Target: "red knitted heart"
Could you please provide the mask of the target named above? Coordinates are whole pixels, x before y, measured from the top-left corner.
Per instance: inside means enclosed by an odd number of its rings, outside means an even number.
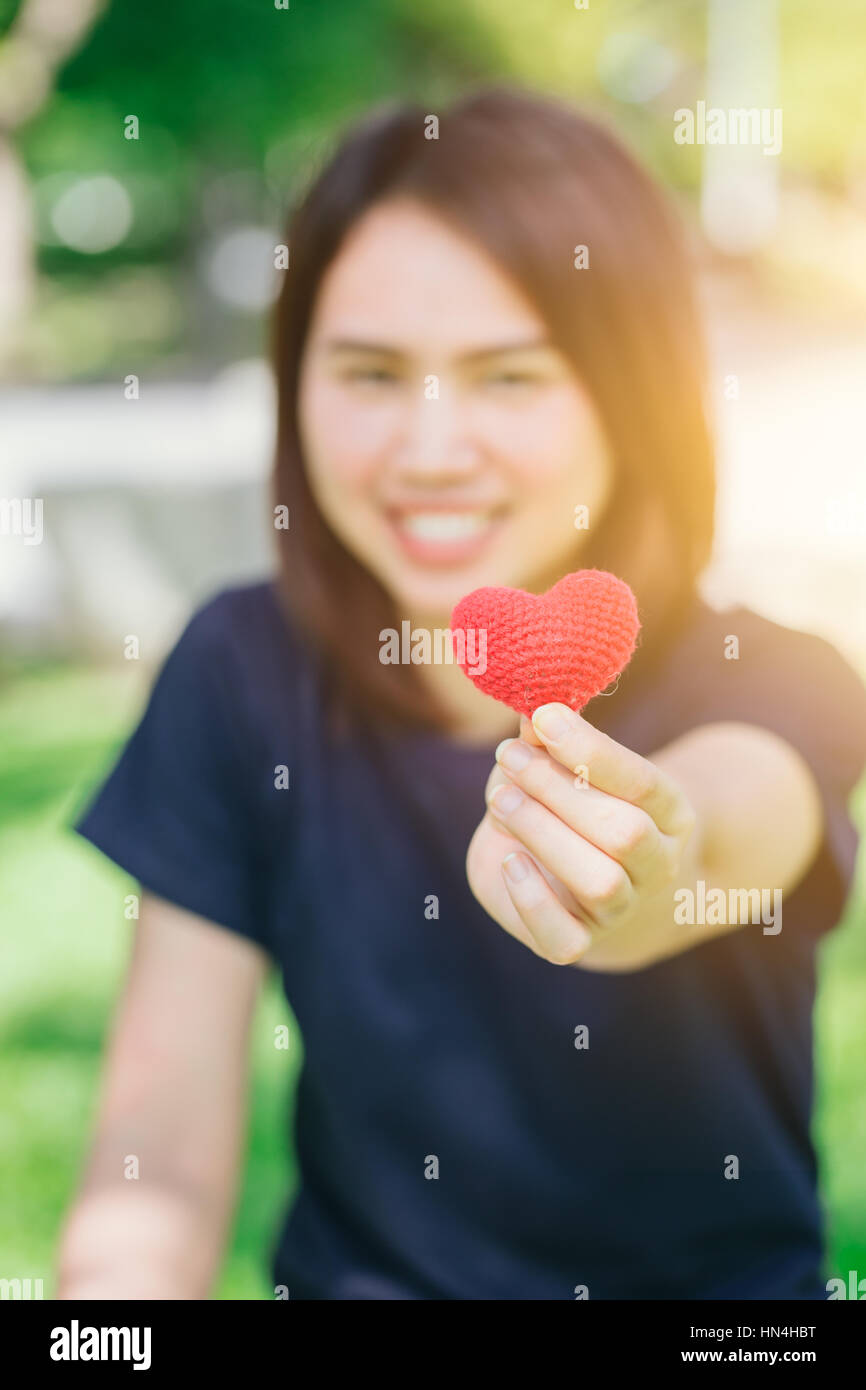
[[[459,665],[479,689],[528,717],[544,702],[561,702],[578,711],[611,683],[630,661],[640,626],[635,598],[628,585],[608,572],[592,569],[568,574],[543,595],[536,596],[522,590],[488,586],[476,589],[459,601],[452,613],[450,627],[452,634],[464,633],[453,644]],[[486,654],[482,661],[479,634],[486,634]]]

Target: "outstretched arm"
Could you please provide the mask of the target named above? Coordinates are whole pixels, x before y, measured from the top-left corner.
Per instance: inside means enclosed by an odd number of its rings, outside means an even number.
[[[797,750],[770,730],[744,723],[715,723],[696,728],[645,759],[602,733],[564,705],[547,705],[521,724],[521,738],[503,741],[486,790],[487,811],[468,849],[467,873],[473,893],[493,918],[531,949],[552,962],[606,971],[639,969],[755,919],[686,924],[677,909],[685,894],[714,889],[791,891],[806,873],[820,845],[823,811],[814,777]],[[560,716],[561,730],[545,723],[543,711]]]

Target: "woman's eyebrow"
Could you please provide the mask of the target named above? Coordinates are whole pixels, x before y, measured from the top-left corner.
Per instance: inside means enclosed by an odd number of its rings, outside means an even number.
[[[547,339],[543,338],[536,338],[488,346],[474,350],[464,355],[462,360],[473,361],[517,353],[552,349],[553,344]]]
[[[475,349],[461,355],[459,360],[467,362],[534,350],[550,349],[552,345],[548,339],[538,338],[490,345]],[[402,357],[406,355],[402,349],[387,344],[352,338],[337,338],[324,343],[324,350],[330,355],[349,352],[362,353],[372,353],[393,357]]]
[[[359,339],[343,338],[328,340],[324,345],[324,351],[330,355],[335,355],[342,352],[367,353],[374,353],[391,356],[404,356],[403,352],[399,349],[388,345]]]

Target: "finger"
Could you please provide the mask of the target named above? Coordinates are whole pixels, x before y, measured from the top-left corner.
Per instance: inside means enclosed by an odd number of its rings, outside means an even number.
[[[589,782],[597,788],[641,808],[650,816],[663,833],[679,836],[690,823],[691,812],[684,794],[671,777],[652,763],[593,727],[579,715],[563,704],[546,704],[533,713],[533,728],[552,757],[570,770],[587,769]]]
[[[531,720],[524,715],[521,715],[520,720],[519,735],[520,739],[532,746],[543,747],[543,743],[534,729]]]
[[[543,805],[513,784],[495,786],[490,793],[488,804],[491,814],[507,833],[515,838],[547,869],[562,882],[592,922],[604,927],[617,923],[633,904],[635,890],[624,868],[574,831]]]
[[[542,749],[529,748],[521,739],[505,739],[498,745],[495,755],[497,765],[528,794],[543,804],[573,830],[622,865],[635,885],[644,887],[665,881],[675,862],[675,841],[661,832],[655,822],[644,810],[585,783],[576,785],[570,773]]]
[[[567,911],[528,855],[516,851],[508,855],[503,862],[503,877],[511,900],[521,920],[534,942],[538,953],[551,963],[565,965],[577,962],[593,942],[589,928]]]
[[[476,836],[482,835],[485,826],[494,833],[499,862],[510,853],[520,851],[524,848],[519,840],[512,836],[491,811],[489,806],[489,795],[496,785],[508,785],[510,778],[494,763],[485,794],[485,800],[488,804],[485,814],[475,832],[467,856],[467,869],[472,887],[472,874],[469,865]],[[579,907],[573,895],[542,863],[534,861],[537,869],[548,882],[568,912],[579,916]],[[485,901],[483,881],[472,889],[488,912],[499,920],[498,912]],[[518,926],[516,933],[526,935],[523,926]],[[500,921],[507,931],[513,930],[508,923]],[[511,905],[507,909],[512,912]]]
[[[484,837],[485,829],[493,831],[497,844],[491,847],[490,852],[497,857],[500,864],[508,854],[523,850],[520,842],[508,835],[500,825],[487,812],[475,832],[467,852],[466,864],[467,878],[472,892],[485,911],[506,931],[534,953],[538,954],[537,947],[507,894],[504,883],[496,885],[496,893],[491,898],[490,889],[492,881],[482,870],[479,874],[477,857],[473,855],[477,838]]]

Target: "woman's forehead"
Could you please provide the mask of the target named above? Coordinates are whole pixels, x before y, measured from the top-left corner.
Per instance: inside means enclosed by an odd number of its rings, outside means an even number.
[[[324,274],[317,297],[311,333],[362,341],[386,342],[404,350],[411,349],[422,326],[426,339],[435,324],[441,340],[460,344],[462,350],[485,349],[493,342],[517,342],[545,337],[545,325],[521,289],[479,243],[451,228],[433,213],[407,202],[373,208],[355,225]]]

